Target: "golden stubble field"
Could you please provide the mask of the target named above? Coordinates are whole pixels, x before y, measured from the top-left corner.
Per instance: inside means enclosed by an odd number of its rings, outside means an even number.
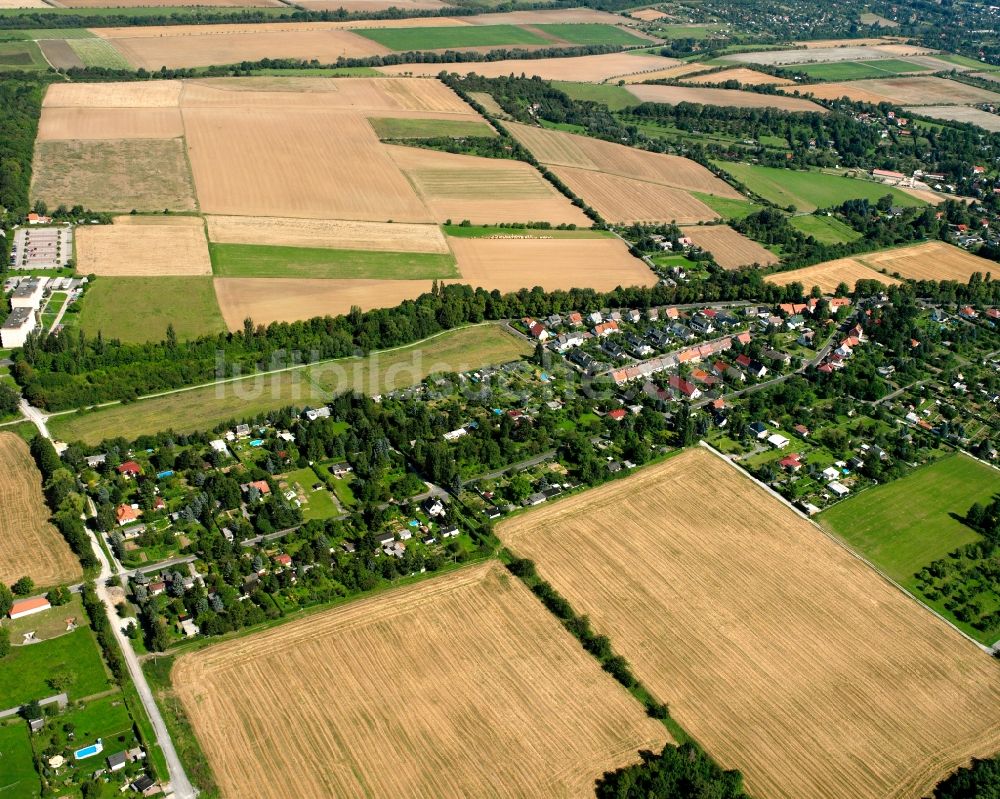
[[[81,273],[115,277],[132,276],[185,276],[212,275],[212,270],[203,222],[200,217],[182,216],[165,216],[157,217],[128,216],[115,218],[112,225],[79,226],[76,235],[77,266]]]
[[[917,280],[955,280],[965,283],[977,272],[983,275],[997,271],[996,263],[972,254],[958,247],[939,241],[933,241],[910,246],[855,256],[861,263],[892,274],[899,273],[902,277]]]
[[[486,77],[500,77],[514,75],[538,76],[546,80],[564,80],[588,82],[602,82],[613,78],[668,69],[680,63],[675,59],[651,55],[635,55],[627,53],[612,53],[607,54],[545,59],[514,59],[480,62],[441,64],[402,64],[380,67],[379,71],[386,74],[435,76],[443,70],[463,74],[473,73]],[[642,79],[649,79],[645,74]]]
[[[847,257],[800,269],[767,275],[765,281],[782,287],[793,282],[800,282],[805,292],[809,292],[813,286],[819,286],[824,293],[831,294],[841,282],[846,283],[852,290],[858,280],[876,280],[886,285],[893,285],[901,282],[864,265],[857,258]]]
[[[225,797],[255,796],[264,799],[311,797],[585,797],[602,772],[636,760],[639,748],[659,749],[668,738],[664,727],[645,716],[642,707],[593,660],[529,591],[494,562],[467,568],[349,604],[284,626],[179,657],[171,679]]]
[[[683,157],[651,152],[561,131],[556,131],[510,122],[508,127],[512,135],[533,153],[536,159],[543,164],[593,170],[610,174],[733,199],[745,199],[733,188],[699,164]]]
[[[731,80],[735,80],[744,85],[783,85],[794,84],[793,80],[770,75],[747,68],[737,67],[707,74],[684,78],[681,82],[692,84],[720,84]]]
[[[50,515],[41,490],[42,479],[25,442],[14,433],[0,432],[0,554],[0,582],[9,585],[25,575],[31,577],[38,586],[50,586],[75,580],[81,575],[81,566],[61,535],[48,521]]]
[[[815,98],[833,100],[845,96],[856,101],[874,103],[888,102],[896,105],[927,106],[987,103],[1000,103],[1000,94],[951,80],[932,76],[916,76],[882,79],[875,79],[803,85],[796,87],[801,94],[811,93]]]
[[[760,244],[748,238],[727,225],[683,227],[682,232],[699,247],[711,253],[719,265],[725,269],[733,269],[752,264],[767,266],[779,262],[779,258]]]
[[[696,449],[616,482],[530,512],[498,526],[498,536],[519,555],[535,560],[539,571],[630,662],[636,675],[660,701],[669,702],[672,716],[724,766],[743,770],[750,795],[794,799],[881,799],[923,796],[941,777],[973,756],[990,756],[1000,748],[1000,664],[717,456]]]
[[[628,86],[628,91],[641,101],[676,105],[682,103],[704,104],[740,108],[772,108],[785,111],[800,112],[826,113],[826,109],[808,100],[784,95],[768,95],[734,89],[704,88],[693,86],[632,84]]]

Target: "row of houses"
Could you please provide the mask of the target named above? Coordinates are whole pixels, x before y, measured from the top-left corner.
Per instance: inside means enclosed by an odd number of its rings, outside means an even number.
[[[621,385],[638,379],[647,378],[657,373],[677,368],[680,364],[700,362],[732,348],[734,344],[747,345],[751,340],[751,334],[745,331],[733,336],[726,336],[699,344],[659,357],[646,360],[631,366],[612,370],[610,376],[616,385]],[[690,398],[694,398],[693,392],[689,393],[685,390],[683,393]]]

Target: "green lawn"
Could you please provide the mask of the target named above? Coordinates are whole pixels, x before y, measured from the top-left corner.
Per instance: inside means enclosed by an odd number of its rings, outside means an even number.
[[[418,119],[392,118],[370,118],[369,121],[378,136],[383,139],[457,137],[495,137],[497,132],[484,121],[474,120]]]
[[[179,339],[185,339],[227,330],[216,299],[211,277],[99,277],[87,290],[80,302],[79,327],[90,336],[95,336],[100,330],[105,338],[118,338],[126,342],[160,341],[165,337],[168,324],[172,323]]]
[[[45,681],[58,672],[65,671],[74,675],[73,683],[65,690],[72,700],[107,690],[111,685],[94,636],[89,627],[81,626],[74,632],[36,644],[13,647],[0,669],[0,710],[59,693]]]
[[[884,78],[894,75],[931,71],[926,67],[903,60],[895,59],[887,59],[877,61],[824,63],[795,65],[789,68],[820,80],[836,81],[871,78]]]
[[[552,81],[551,84],[574,100],[591,101],[602,103],[612,110],[621,110],[628,107],[638,105],[639,101],[623,87],[611,84],[584,83],[561,81]]]
[[[717,165],[747,186],[750,191],[782,207],[792,205],[798,210],[810,212],[817,209],[837,206],[850,199],[865,199],[875,201],[886,195],[892,196],[894,204],[906,207],[919,207],[927,204],[895,188],[873,182],[810,171],[791,170],[732,162],[717,162]]]
[[[715,196],[698,192],[690,192],[693,196],[708,206],[725,219],[741,219],[751,214],[762,210],[763,206],[753,202]]]
[[[818,241],[825,244],[834,244],[851,242],[861,238],[861,234],[837,218],[825,216],[807,215],[791,217],[789,224],[807,236],[811,235]]]
[[[472,47],[518,45],[545,45],[550,43],[545,38],[524,28],[513,25],[487,25],[479,26],[469,26],[357,29],[352,32],[370,39],[394,51],[408,51]]]
[[[414,279],[456,278],[461,277],[452,255],[431,253],[406,253],[295,247],[213,243],[209,245],[214,274],[221,276],[234,277],[338,278],[345,279]]]
[[[345,509],[349,509],[357,503],[351,485],[353,479],[351,475],[340,478],[331,478],[331,484],[336,495],[341,504]]]
[[[74,723],[75,740],[80,742],[81,746],[95,741],[99,738],[103,738],[109,754],[114,753],[116,736],[124,734],[128,743],[134,740],[132,728],[133,722],[122,694],[116,691],[114,694],[86,702],[82,708],[68,712],[60,720]]]
[[[472,225],[468,226],[456,225],[445,225],[441,227],[447,236],[459,238],[483,238],[506,235],[524,237],[577,239],[588,238],[608,238],[614,235],[610,231],[584,228],[569,230],[545,229]]]
[[[34,767],[33,755],[26,722],[18,717],[0,724],[0,796],[4,799],[34,799],[40,796],[40,781]]]
[[[324,485],[324,481],[319,478],[312,468],[306,468],[287,473],[285,480],[292,489],[297,483],[305,498],[301,508],[304,520],[331,518],[339,513],[330,491],[325,488],[313,492],[312,487],[317,484]]]
[[[7,71],[28,71],[47,70],[49,66],[37,44],[31,41],[21,41],[11,42],[5,41],[0,43],[0,72]]]
[[[918,571],[962,546],[979,540],[979,535],[953,516],[963,516],[974,502],[987,503],[1000,489],[996,471],[966,456],[956,455],[921,468],[904,478],[869,490],[836,505],[819,516],[821,524],[831,530],[906,588],[969,635],[986,644],[993,644],[996,633],[982,632],[959,620],[945,607],[946,598],[929,599],[921,590],[921,583],[915,576]],[[984,594],[981,599],[987,606],[996,599]]]
[[[535,26],[539,30],[547,34],[574,44],[583,45],[592,45],[607,44],[612,45],[635,46],[649,43],[648,39],[641,38],[622,28],[598,23],[565,24],[546,24]]]

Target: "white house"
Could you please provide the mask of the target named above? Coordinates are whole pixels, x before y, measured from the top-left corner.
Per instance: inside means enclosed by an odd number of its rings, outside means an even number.
[[[789,439],[777,433],[774,433],[767,438],[768,443],[777,449],[782,449],[789,444]]]
[[[29,334],[38,327],[37,313],[35,308],[29,307],[14,307],[0,329],[0,344],[4,348],[16,348],[23,347]]]
[[[836,497],[841,498],[849,493],[849,489],[838,481],[833,481],[828,484],[828,488]]]

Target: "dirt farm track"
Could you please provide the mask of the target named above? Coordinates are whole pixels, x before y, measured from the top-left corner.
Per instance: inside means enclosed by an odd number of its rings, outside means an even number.
[[[39,586],[51,586],[77,579],[81,572],[80,565],[61,535],[48,521],[49,513],[41,489],[41,477],[24,441],[14,433],[0,432],[0,512],[0,580],[9,585],[26,574]]]
[[[1000,664],[720,458],[704,450],[694,450],[617,482],[547,505],[498,525],[497,534],[517,555],[535,560],[539,572],[630,662],[636,675],[659,700],[669,703],[672,716],[724,766],[742,770],[751,796],[793,799],[916,799],[969,756],[990,756],[1000,749]]]
[[[668,737],[664,726],[646,716],[641,705],[606,674],[532,594],[496,562],[466,568],[362,600],[275,629],[180,656],[173,670],[173,684],[226,798],[295,799],[302,797],[584,797],[592,794],[593,781],[605,771],[636,760],[639,748],[660,748]]]

